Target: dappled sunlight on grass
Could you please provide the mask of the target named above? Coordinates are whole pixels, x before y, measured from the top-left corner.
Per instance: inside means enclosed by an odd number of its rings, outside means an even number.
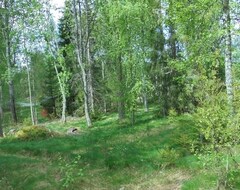
[[[119,123],[116,114],[112,114],[104,117],[100,120],[94,122],[94,127],[89,130],[86,126],[84,118],[73,118],[64,124],[59,121],[48,122],[43,125],[59,135],[43,140],[22,141],[15,139],[5,139],[0,142],[0,150],[3,156],[10,156],[11,158],[7,165],[0,163],[0,166],[5,170],[21,165],[21,160],[28,159],[26,162],[34,162],[34,164],[22,169],[24,173],[30,173],[39,168],[47,161],[46,178],[40,173],[31,177],[33,183],[28,180],[21,182],[25,185],[31,187],[35,182],[39,184],[39,188],[47,189],[50,186],[57,189],[62,185],[59,180],[63,178],[63,174],[59,173],[60,167],[60,163],[59,158],[63,158],[67,161],[71,162],[76,156],[80,156],[79,168],[83,168],[84,175],[72,183],[70,187],[73,189],[80,185],[86,189],[97,189],[101,188],[114,189],[118,189],[123,187],[126,189],[145,189],[149,187],[152,189],[163,187],[166,189],[177,188],[191,186],[191,175],[202,169],[196,157],[190,153],[185,141],[186,137],[182,134],[195,133],[190,129],[193,124],[190,116],[180,116],[174,120],[153,118],[151,113],[139,112],[136,115],[137,121],[134,126],[128,123]],[[5,176],[13,187],[20,183],[16,174],[7,173]],[[67,128],[75,127],[79,130],[79,134],[71,136],[66,134]],[[0,173],[0,179],[4,176]],[[189,184],[184,182],[190,180]],[[45,180],[50,177],[52,180]]]

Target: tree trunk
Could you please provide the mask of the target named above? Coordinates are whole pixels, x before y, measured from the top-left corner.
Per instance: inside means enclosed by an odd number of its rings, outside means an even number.
[[[228,101],[230,108],[230,110],[232,114],[234,113],[233,102],[234,97],[233,92],[233,88],[232,69],[232,52],[231,48],[232,44],[231,39],[231,26],[230,9],[229,0],[224,0],[223,5],[223,14],[225,34],[225,80],[227,93]]]
[[[78,10],[77,7],[76,0],[73,0],[73,4],[75,27],[75,40],[77,59],[78,63],[81,69],[82,78],[84,94],[84,106],[85,114],[87,125],[88,127],[92,127],[92,124],[90,114],[89,98],[88,87],[88,83],[86,69],[86,65],[84,65],[83,60],[83,46],[82,37],[81,18],[81,12],[82,6],[81,8],[81,4],[78,0]]]
[[[103,96],[103,107],[104,113],[107,113],[107,103],[105,93]],[[102,79],[104,82],[105,84],[105,64],[103,60],[101,65],[102,67]]]
[[[6,55],[8,70],[8,79],[9,91],[10,105],[10,109],[12,117],[14,123],[17,123],[17,119],[16,108],[15,100],[14,85],[12,77],[12,71],[11,54],[11,46],[10,48],[11,44],[9,38],[7,40]]]
[[[169,42],[171,49],[171,57],[172,59],[176,59],[177,57],[177,48],[176,33],[174,27],[172,23],[170,23],[170,32],[169,30],[170,34],[170,42]]]
[[[118,63],[118,77],[119,83],[118,100],[118,116],[120,121],[124,119],[125,117],[125,106],[124,93],[124,89],[123,72],[121,56],[119,56]]]
[[[35,122],[35,117],[33,105],[32,96],[31,81],[30,77],[30,73],[29,66],[27,66],[27,71],[28,81],[29,95],[30,110],[31,114],[32,125],[33,125],[37,124]]]
[[[144,88],[143,95],[143,101],[145,112],[148,112],[149,110],[148,103],[147,94],[146,89],[147,91],[146,86],[146,79],[144,74],[143,77],[143,90]]]
[[[54,67],[57,77],[60,89],[62,100],[62,113],[61,120],[64,124],[66,121],[66,89],[64,88],[64,84],[62,83],[65,83],[61,80],[59,72],[57,68],[57,66],[55,62],[54,63]]]
[[[89,101],[90,110],[93,114],[95,112],[94,103],[94,94],[93,85],[92,74],[91,67],[88,71],[88,85]]]
[[[91,46],[90,39],[91,34],[90,29],[90,17],[89,19],[90,14],[90,10],[88,2],[88,0],[85,0],[86,16],[86,35],[86,60],[87,76],[88,86],[89,100],[90,112],[94,113],[94,96],[93,83],[92,76],[93,78],[92,71],[92,64],[91,53],[91,49],[90,44]]]
[[[62,93],[62,118],[61,119],[63,123],[66,123],[66,97],[65,93]]]
[[[15,99],[14,86],[12,78],[13,77],[12,74],[12,61],[11,44],[11,37],[10,39],[11,27],[9,21],[9,11],[5,16],[5,22],[4,35],[6,43],[6,59],[8,70],[8,79],[9,91],[10,105],[10,109],[12,117],[13,122],[16,123],[17,123],[17,119],[16,108]],[[10,7],[9,1],[4,1],[4,8],[8,11]],[[15,57],[14,58],[15,60]]]
[[[149,112],[148,101],[147,97],[147,93],[145,91],[143,94],[143,100],[145,112]]]
[[[15,99],[14,86],[13,81],[11,78],[8,83],[9,83],[9,88],[10,104],[10,109],[12,116],[13,122],[16,123],[17,123],[17,119],[16,108]]]
[[[38,120],[37,105],[36,95],[35,86],[35,82],[33,79],[33,89],[34,95],[32,96],[36,97],[34,99],[34,118],[35,122],[34,120],[36,126],[38,124]]]

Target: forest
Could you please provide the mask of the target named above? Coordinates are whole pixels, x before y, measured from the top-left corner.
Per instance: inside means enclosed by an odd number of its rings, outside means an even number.
[[[57,190],[61,189],[82,190],[175,190],[179,189],[188,190],[235,190],[240,189],[240,0],[65,0],[62,9],[52,5],[51,0],[0,0],[0,190]],[[58,21],[54,16],[53,10],[62,12]]]

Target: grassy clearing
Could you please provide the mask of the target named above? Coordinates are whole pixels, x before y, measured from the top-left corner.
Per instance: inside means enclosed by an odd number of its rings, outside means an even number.
[[[146,113],[142,111],[137,114],[137,122],[135,126],[124,124],[119,124],[117,120],[117,116],[113,114],[105,117],[100,121],[94,123],[95,128],[87,129],[83,119],[76,119],[72,118],[66,125],[56,121],[44,124],[46,127],[60,135],[50,138],[44,140],[22,141],[14,139],[4,139],[0,141],[0,187],[5,187],[2,189],[52,189],[130,189],[164,189],[162,190],[183,189],[187,190],[196,189],[210,189],[215,186],[216,177],[206,174],[199,163],[197,158],[188,151],[189,144],[188,134],[195,135],[191,127],[193,124],[189,116],[182,116],[175,119],[155,119],[152,112]],[[71,127],[77,127],[81,134],[74,136],[66,136],[66,130]]]

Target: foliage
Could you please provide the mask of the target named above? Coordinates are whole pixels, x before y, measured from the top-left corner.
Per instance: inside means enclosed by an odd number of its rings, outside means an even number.
[[[180,154],[175,150],[172,148],[166,147],[162,149],[159,152],[159,156],[160,160],[159,161],[161,165],[163,168],[168,167],[174,166],[176,161],[180,158]]]
[[[53,133],[51,132],[46,128],[42,126],[31,126],[27,127],[24,127],[17,132],[16,134],[16,138],[21,140],[28,141],[37,140],[46,139],[53,136]]]
[[[14,154],[13,161],[20,160],[21,156],[29,155],[40,156],[38,160],[61,163],[63,188],[76,189],[75,185],[94,184],[96,177],[102,181],[112,181],[112,186],[105,186],[109,189],[121,189],[126,187],[118,187],[113,184],[128,183],[136,171],[135,183],[145,180],[146,171],[158,172],[159,168],[172,174],[171,168],[179,169],[177,163],[183,162],[191,175],[190,164],[186,162],[192,159],[194,164],[198,158],[208,172],[211,168],[209,184],[218,178],[219,186],[237,189],[239,174],[233,167],[238,168],[240,102],[239,87],[239,18],[239,0],[214,1],[210,0],[184,0],[180,1],[166,0],[155,1],[133,0],[66,0],[59,23],[55,23],[50,2],[46,0],[28,0],[16,1],[2,0],[0,4],[0,75],[0,80],[3,91],[0,95],[1,105],[4,111],[3,126],[8,128],[15,116],[11,119],[9,111],[14,112],[14,104],[20,105],[16,109],[20,121],[26,126],[30,124],[29,116],[38,116],[24,106],[27,101],[34,102],[36,110],[38,105],[43,107],[40,118],[40,124],[50,118],[57,119],[62,115],[62,120],[66,121],[66,115],[77,116],[77,121],[61,124],[54,120],[47,128],[63,133],[62,137],[48,138],[53,135],[46,127],[23,127],[16,136],[23,141],[9,142],[10,138],[0,140],[0,157],[12,166],[11,160],[7,162],[7,156],[1,154]],[[69,137],[63,136],[68,127],[81,127],[85,132],[78,137]],[[201,172],[198,183],[197,178],[191,180],[196,184],[195,189],[212,187],[212,184],[201,187],[201,183],[207,178]],[[86,165],[88,172],[77,182],[76,171]],[[1,184],[6,182],[4,176],[16,175],[8,173],[7,164],[2,164],[5,172],[0,174]],[[85,118],[89,127],[93,121],[95,127],[87,130],[81,117]],[[19,181],[32,180],[35,176],[19,176]],[[48,183],[35,189],[51,189]],[[62,159],[75,154],[80,155],[75,159]],[[55,152],[62,152],[61,159],[57,160]],[[55,172],[55,168],[52,164],[50,168]],[[26,173],[35,174],[25,169]],[[52,174],[57,180],[58,175]],[[115,113],[118,111],[118,121]],[[24,189],[31,189],[31,185]],[[141,111],[144,106],[145,112]],[[97,187],[86,187],[92,189]]]
[[[73,160],[69,161],[61,157],[59,159],[59,164],[62,177],[63,176],[60,181],[62,182],[62,186],[67,189],[72,184],[74,183],[77,178],[83,176],[83,169],[81,168],[79,168],[81,157],[81,155],[77,155]]]
[[[210,149],[218,152],[223,148],[230,147],[235,145],[239,142],[238,139],[238,132],[239,128],[238,123],[238,119],[239,117],[237,113],[233,115],[231,114],[227,98],[225,92],[222,91],[223,85],[217,80],[209,80],[200,84],[203,85],[204,83],[204,91],[200,92],[199,97],[199,106],[195,115],[194,115],[196,123],[198,127],[200,134],[203,135],[203,142],[204,148],[210,148]]]
[[[202,162],[206,164],[208,168],[211,167],[218,175],[218,186],[229,186],[228,176],[231,171],[235,166],[236,153],[232,150],[239,144],[239,113],[231,113],[231,110],[225,92],[222,91],[223,87],[222,83],[217,80],[212,79],[207,81],[202,81],[201,85],[204,86],[204,91],[199,93],[199,106],[194,116],[198,129],[199,133],[201,136],[201,142],[196,147],[198,153],[202,159],[206,159]],[[235,102],[235,106],[238,104]]]
[[[31,118],[24,118],[23,122],[23,126],[31,126],[32,124]]]

